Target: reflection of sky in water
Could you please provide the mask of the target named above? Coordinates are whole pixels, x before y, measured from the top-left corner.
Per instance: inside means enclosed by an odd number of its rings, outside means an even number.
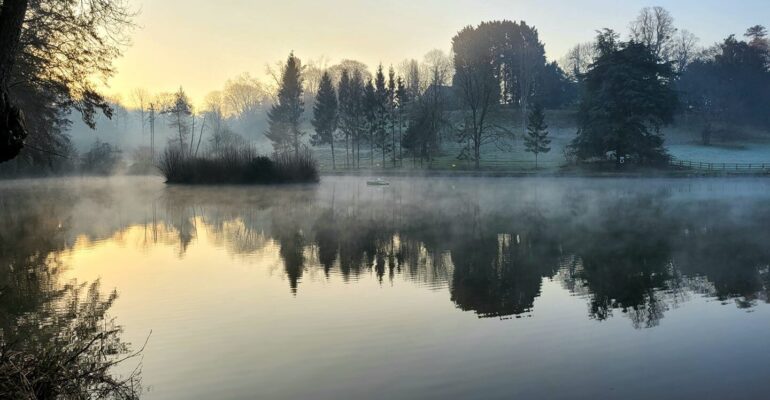
[[[3,216],[17,203],[24,211],[4,227],[2,257],[16,260],[34,252],[48,252],[67,269],[60,279],[101,280],[103,288],[117,288],[121,296],[111,312],[126,329],[126,340],[139,344],[152,329],[153,333],[144,357],[144,382],[152,388],[147,398],[405,398],[616,397],[753,397],[770,389],[763,373],[770,367],[770,307],[766,307],[769,286],[770,236],[767,183],[762,180],[510,180],[506,179],[394,180],[390,188],[367,188],[363,179],[327,178],[316,188],[166,187],[154,180],[75,181],[71,186],[15,183],[4,191]]]

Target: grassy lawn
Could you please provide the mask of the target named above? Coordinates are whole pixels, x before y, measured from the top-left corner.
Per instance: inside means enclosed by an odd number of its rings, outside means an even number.
[[[705,146],[698,144],[673,144],[668,146],[669,151],[672,156],[677,159],[700,162],[723,163],[766,163],[770,164],[770,143],[748,143],[739,145],[717,145]]]
[[[664,129],[666,137],[666,147],[673,158],[685,161],[709,163],[742,163],[770,164],[770,141],[762,135],[758,135],[731,143],[718,142],[709,146],[704,146],[698,142],[697,127],[683,124]],[[512,110],[502,117],[498,115],[492,122],[497,125],[501,125],[514,133],[516,139],[506,140],[503,145],[487,144],[482,147],[481,169],[520,172],[535,171],[535,159],[533,154],[526,152],[522,132],[517,117],[517,113]],[[575,137],[576,129],[574,119],[570,111],[548,111],[547,116],[551,146],[550,152],[538,156],[538,171],[556,171],[567,164],[564,150]],[[399,168],[404,169],[417,169],[466,170],[475,169],[472,161],[458,159],[462,146],[452,140],[444,140],[441,154],[437,155],[430,165],[415,163],[406,154]],[[322,170],[332,170],[331,149],[327,146],[312,149]],[[361,150],[361,169],[372,169],[368,145],[364,145]],[[343,169],[345,164],[345,149],[338,143],[335,149],[337,169]],[[381,154],[375,149],[373,169],[383,169]],[[392,168],[391,154],[387,154],[384,168]],[[453,112],[450,119],[460,119]]]

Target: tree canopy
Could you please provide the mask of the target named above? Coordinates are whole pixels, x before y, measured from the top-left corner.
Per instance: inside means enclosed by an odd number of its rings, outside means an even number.
[[[550,145],[551,141],[548,137],[547,125],[545,121],[545,116],[542,105],[536,104],[529,113],[527,123],[527,133],[524,138],[526,151],[535,154],[535,169],[538,165],[538,156],[542,153],[547,153],[551,150]]]
[[[598,57],[585,75],[583,95],[580,102],[578,135],[571,145],[577,156],[582,159],[613,157],[619,166],[628,157],[637,162],[653,162],[662,160],[667,156],[663,146],[664,138],[659,128],[672,121],[677,104],[677,95],[673,88],[673,72],[670,63],[664,62],[647,45],[635,41],[621,42],[613,31],[606,30],[597,37]]]
[[[739,40],[733,34],[708,51],[709,56],[694,61],[681,76],[678,86],[688,110],[700,115],[709,123],[719,121],[735,124],[751,124],[759,126],[770,127],[770,115],[767,110],[770,105],[770,52],[764,28],[760,26],[750,27],[746,34],[748,41]]]
[[[282,72],[280,86],[278,92],[277,101],[272,107],[268,114],[269,122],[269,129],[266,135],[272,142],[275,150],[280,153],[284,153],[293,148],[295,156],[298,156],[301,145],[301,138],[304,134],[300,126],[302,115],[304,111],[303,92],[303,82],[301,72],[301,62],[292,52],[289,56]]]
[[[334,134],[337,129],[338,121],[338,102],[336,93],[330,76],[328,72],[324,72],[321,78],[313,111],[313,116],[312,124],[315,129],[316,133],[312,138],[313,144],[331,144],[333,169],[337,167],[334,153]]]
[[[5,24],[12,11],[24,5],[23,20],[17,47],[0,44],[0,53],[11,58],[12,67],[2,74],[8,76],[2,79],[3,90],[7,89],[10,97],[24,113],[29,136],[26,140],[27,148],[32,149],[23,153],[28,162],[40,162],[53,153],[58,153],[69,147],[68,138],[62,134],[70,124],[70,111],[77,111],[88,126],[94,128],[97,112],[110,117],[113,113],[108,101],[95,88],[98,81],[104,81],[114,74],[113,62],[121,53],[122,48],[129,43],[128,33],[133,26],[132,21],[134,14],[125,1],[79,0],[5,0],[2,6],[1,25]]]

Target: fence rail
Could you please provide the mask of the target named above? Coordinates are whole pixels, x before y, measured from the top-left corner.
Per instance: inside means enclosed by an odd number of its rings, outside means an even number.
[[[689,161],[676,159],[672,159],[669,163],[670,166],[683,169],[688,169],[704,171],[745,172],[770,172],[770,162],[766,163],[721,163],[707,162]]]
[[[365,170],[424,169],[450,171],[455,170],[459,171],[476,170],[519,172],[551,170],[556,170],[565,166],[566,162],[553,161],[553,159],[540,161],[536,164],[534,160],[528,160],[500,157],[495,154],[489,157],[480,159],[477,167],[473,160],[463,160],[450,157],[440,157],[429,161],[407,158],[396,160],[396,165],[392,164],[392,159],[386,159],[384,165],[379,158],[373,160],[368,157],[362,157],[359,168],[352,166],[345,167],[345,158],[338,158],[336,168],[338,170],[354,170],[361,169]],[[720,173],[770,173],[770,162],[760,163],[727,163],[692,161],[673,158],[669,162],[669,167],[676,169]],[[318,163],[322,170],[332,170],[331,157],[321,157]]]
[[[352,166],[346,167],[344,161],[336,165],[336,170],[373,169],[381,170],[404,169],[422,169],[445,170],[449,171],[454,170],[473,170],[477,169],[474,161],[464,160],[452,160],[440,159],[427,161],[406,159],[402,160],[397,160],[395,167],[391,161],[387,161],[384,165],[380,162],[375,162],[373,166],[370,162],[361,162],[359,168]],[[485,170],[507,170],[514,171],[555,169],[562,167],[565,163],[543,161],[536,164],[534,161],[514,160],[485,160],[481,159],[479,163],[478,169]],[[318,163],[322,170],[332,170],[331,162],[324,160]]]

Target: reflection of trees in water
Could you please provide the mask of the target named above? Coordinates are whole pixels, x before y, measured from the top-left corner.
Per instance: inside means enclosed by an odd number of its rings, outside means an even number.
[[[117,296],[115,291],[103,297],[99,283],[95,282],[89,286],[70,284],[58,286],[42,296],[39,306],[35,309],[19,315],[4,315],[0,335],[0,397],[12,399],[33,398],[40,399],[75,398],[136,399],[141,395],[139,368],[125,378],[111,374],[111,368],[140,354],[132,353],[128,345],[121,340],[122,329],[107,314]]]
[[[684,275],[705,277],[711,284],[694,288],[698,292],[715,297],[723,302],[732,299],[741,308],[751,307],[759,301],[770,302],[770,278],[768,271],[770,259],[770,211],[766,208],[756,209],[746,206],[751,211],[741,215],[729,215],[729,208],[724,204],[710,204],[701,208],[691,209],[682,219],[682,234],[677,239],[677,251],[675,257],[677,267]]]
[[[482,317],[498,317],[528,313],[532,308],[535,298],[539,295],[542,276],[539,269],[531,265],[525,265],[524,261],[526,250],[517,237],[510,234],[502,234],[462,242],[452,249],[452,258],[455,264],[451,290],[452,299],[460,309],[474,311]]]
[[[270,238],[274,238],[271,222],[279,207],[286,210],[292,209],[287,205],[303,206],[310,203],[314,196],[314,191],[288,188],[272,188],[269,192],[252,190],[248,187],[231,186],[219,187],[183,187],[167,187],[160,199],[163,211],[159,218],[159,223],[170,226],[180,246],[180,255],[184,254],[187,248],[196,237],[199,228],[206,230],[215,245],[226,247],[231,253],[246,255],[262,249],[270,242]],[[204,223],[202,227],[198,226],[199,222]]]
[[[337,273],[346,281],[371,273],[381,282],[399,275],[420,285],[449,288],[451,298],[460,309],[473,311],[483,317],[500,317],[531,312],[544,278],[557,278],[565,288],[588,299],[590,317],[601,320],[611,317],[616,310],[629,317],[635,327],[657,326],[667,310],[687,300],[693,292],[725,299],[740,298],[739,305],[753,305],[757,299],[767,299],[769,253],[761,244],[767,243],[768,226],[714,214],[715,210],[731,208],[726,204],[676,203],[668,190],[645,193],[627,190],[599,195],[590,191],[570,190],[560,198],[563,206],[555,210],[536,199],[511,199],[511,206],[495,205],[466,191],[429,202],[424,196],[408,196],[396,189],[381,192],[347,191],[330,196],[309,191],[294,193],[289,189],[263,196],[257,194],[249,201],[223,200],[221,195],[211,195],[207,204],[196,196],[185,202],[173,197],[175,206],[189,209],[186,219],[198,214],[213,235],[228,243],[244,243],[230,248],[248,252],[259,235],[272,239],[281,247],[279,251],[292,292],[297,291],[306,268],[318,268],[327,276]]]
[[[134,399],[140,395],[138,370],[123,379],[112,374],[112,366],[134,356],[120,337],[122,330],[107,313],[117,296],[116,291],[104,296],[97,281],[88,286],[61,282],[62,263],[58,255],[69,246],[68,238],[76,236],[68,230],[76,198],[34,189],[30,191],[7,190],[0,199],[0,275],[0,398],[95,398]]]
[[[74,200],[73,196],[62,196],[55,202],[44,200],[51,193],[42,189],[29,192],[5,191],[0,198],[0,272],[0,318],[9,323],[15,317],[37,309],[55,295],[55,285],[62,267],[58,254],[68,246],[68,238],[67,231]]]
[[[673,278],[671,264],[671,243],[675,230],[674,222],[662,215],[663,210],[659,198],[650,196],[637,196],[601,205],[602,212],[585,224],[576,225],[566,245],[569,251],[578,256],[577,266],[564,276],[570,287],[581,285],[586,288],[590,298],[589,313],[591,317],[601,320],[611,317],[613,309],[619,309],[630,317],[635,327],[648,327],[657,326],[667,308],[664,289],[669,289],[668,284]]]
[[[151,240],[178,244],[183,254],[200,233],[232,254],[248,255],[277,246],[291,291],[301,290],[303,277],[340,275],[346,282],[370,274],[381,282],[400,278],[428,288],[447,288],[458,308],[487,316],[505,316],[531,312],[544,278],[559,280],[566,289],[587,299],[591,318],[605,319],[614,313],[628,315],[635,327],[656,326],[668,309],[700,293],[747,308],[768,300],[770,211],[758,209],[756,199],[738,203],[721,200],[701,201],[664,190],[649,192],[629,188],[606,190],[606,184],[572,185],[555,191],[553,187],[518,192],[475,183],[459,189],[441,183],[420,185],[413,181],[384,189],[373,189],[351,181],[318,187],[161,187],[159,194],[130,197],[131,207],[145,196],[145,206],[112,221],[87,234],[99,238],[145,221]],[[0,256],[8,266],[46,264],[44,271],[52,271],[58,255],[78,234],[106,212],[84,217],[81,212],[97,203],[113,211],[125,208],[119,195],[106,196],[97,184],[85,192],[61,190],[56,193],[4,193],[0,203],[17,209],[0,233]],[[44,283],[22,280],[2,284],[22,288],[18,293],[27,293]],[[1,304],[3,308],[34,308],[21,298]],[[35,279],[44,280],[46,275],[36,274]]]
[[[279,252],[280,256],[284,263],[284,270],[289,280],[291,291],[296,294],[298,284],[302,276],[305,265],[305,249],[308,243],[305,237],[305,231],[302,226],[303,216],[305,209],[298,204],[290,203],[272,210],[272,232],[273,238],[278,244],[280,248]]]

